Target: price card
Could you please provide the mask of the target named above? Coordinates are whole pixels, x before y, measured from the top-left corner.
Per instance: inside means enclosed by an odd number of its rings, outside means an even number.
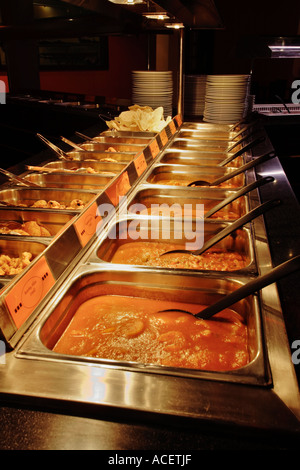
[[[119,198],[126,195],[130,189],[131,187],[128,174],[127,171],[126,171],[119,176],[106,191],[106,195],[107,195],[114,206],[115,208],[119,202]]]
[[[96,201],[78,218],[74,224],[74,226],[81,244],[84,247],[93,236],[96,232],[97,226],[103,220],[98,212],[98,207]]]
[[[163,129],[160,134],[160,136],[163,146],[165,146],[167,144],[168,140],[167,134],[165,129]]]
[[[8,293],[5,298],[6,305],[17,328],[20,328],[23,323],[27,320],[34,310],[53,286],[56,283],[47,262],[43,256],[31,268],[16,284]]]
[[[179,127],[182,125],[182,117],[181,115],[177,115],[175,118],[176,121]]]
[[[138,175],[139,176],[144,172],[147,167],[147,165],[143,151],[134,161],[134,165]]]
[[[149,146],[150,148],[151,153],[152,157],[153,158],[154,158],[158,155],[159,151],[159,146],[157,141],[156,139],[152,141]]]
[[[169,125],[170,131],[171,129],[171,134],[174,135],[176,131],[176,129],[175,125],[173,121],[170,121]]]

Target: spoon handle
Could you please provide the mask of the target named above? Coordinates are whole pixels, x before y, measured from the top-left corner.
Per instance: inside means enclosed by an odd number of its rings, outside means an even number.
[[[247,151],[265,140],[265,136],[261,136],[248,143],[243,147],[218,164],[218,166],[222,166],[222,167],[226,165],[239,156],[243,154]]]
[[[213,182],[209,184],[211,185],[209,186],[216,186],[252,168],[270,159],[275,157],[277,155],[273,152],[270,152],[253,159],[249,162],[238,169],[233,171],[228,174],[224,175]]]
[[[201,254],[224,238],[232,233],[255,218],[261,215],[268,210],[278,205],[282,202],[279,200],[271,200],[262,204],[255,208],[229,225],[224,229],[207,241],[202,247],[202,248],[191,253],[197,256]]]
[[[274,180],[273,176],[269,176],[260,179],[246,186],[239,190],[240,191],[235,192],[227,198],[223,200],[218,204],[216,205],[205,214],[204,217],[206,219],[210,217],[218,211],[233,201],[253,190],[269,182],[275,181]]]
[[[211,305],[194,316],[197,318],[208,319],[222,310],[231,306],[237,302],[284,277],[300,269],[300,254],[282,263],[264,275],[256,278],[236,290],[219,301]]]

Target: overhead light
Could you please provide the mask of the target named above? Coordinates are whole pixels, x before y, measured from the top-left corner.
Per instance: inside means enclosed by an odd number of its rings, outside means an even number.
[[[184,28],[184,24],[182,23],[167,23],[166,22],[165,27],[169,28],[178,29]]]
[[[149,19],[158,20],[162,20],[169,19],[169,17],[166,12],[146,12],[148,13],[143,13],[143,16]]]
[[[144,0],[108,0],[111,2],[116,4],[127,5],[134,5],[144,3]]]

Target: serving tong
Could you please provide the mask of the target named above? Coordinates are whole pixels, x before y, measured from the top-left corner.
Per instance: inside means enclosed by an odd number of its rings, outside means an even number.
[[[277,155],[273,152],[269,152],[254,159],[237,169],[229,173],[224,175],[213,182],[209,182],[205,180],[196,180],[192,182],[187,185],[189,187],[198,186],[202,187],[209,186],[217,186],[224,182],[229,180],[234,177],[270,159],[275,157]]]
[[[300,269],[300,255],[298,255],[282,263],[265,274],[250,281],[243,286],[237,289],[233,292],[227,295],[220,300],[203,309],[203,310],[195,314],[189,311],[181,309],[171,309],[161,310],[160,313],[165,312],[178,312],[188,314],[193,316],[197,319],[208,319],[225,309],[232,306],[234,304],[252,294],[254,294],[263,288],[279,280]]]
[[[40,134],[38,133],[37,132],[37,137],[58,156],[59,159],[66,160],[72,160],[72,159],[68,154],[51,142],[46,138]]]
[[[19,184],[21,184],[30,187],[36,187],[40,188],[41,186],[26,179],[16,175],[12,173],[5,169],[0,168],[0,173],[4,174],[8,179],[16,182]]]

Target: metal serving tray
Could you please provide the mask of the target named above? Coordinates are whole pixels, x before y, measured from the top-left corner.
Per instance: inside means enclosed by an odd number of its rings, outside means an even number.
[[[63,173],[47,174],[31,173],[26,176],[26,179],[39,185],[46,188],[77,189],[86,189],[90,190],[99,191],[107,186],[112,180],[113,176],[92,175],[82,174],[69,174]]]
[[[73,200],[78,199],[82,201],[86,205],[93,197],[97,196],[97,192],[54,189],[44,188],[41,189],[37,188],[28,188],[14,187],[0,190],[0,201],[4,201],[6,203],[18,206],[20,204],[31,205],[40,200],[52,201],[56,201],[61,204],[65,205],[69,205]],[[32,208],[29,209],[33,211],[41,211],[48,210],[50,209]],[[11,208],[2,207],[0,202],[1,209],[11,210]],[[27,210],[27,208],[22,208],[23,210]]]
[[[203,189],[198,191],[194,196],[189,189],[168,189],[167,191],[163,188],[146,188],[137,191],[135,195],[129,204],[128,209],[129,214],[157,215],[158,210],[162,210],[166,206],[166,213],[176,217],[176,208],[178,208],[177,216],[190,215],[194,216],[197,204],[204,204],[204,213],[210,210],[231,194],[225,190],[216,191]],[[218,212],[214,214],[211,218],[219,220],[231,220],[245,215],[248,210],[248,202],[247,197],[243,196],[229,204],[222,209],[222,213]],[[237,217],[233,217],[233,213],[237,213]],[[173,207],[174,213],[169,212]]]
[[[114,152],[96,151],[92,151],[71,151],[67,153],[68,157],[71,161],[99,162],[104,163],[109,159],[110,159],[112,163],[127,163],[132,161],[135,155],[135,152]]]
[[[172,148],[181,149],[195,149],[203,151],[214,152],[226,152],[231,146],[231,144],[227,142],[221,141],[206,140],[206,141],[187,139],[180,139],[175,138],[173,142],[169,148],[174,149]],[[239,148],[239,144],[236,147],[237,151]]]
[[[112,174],[117,174],[123,170],[126,166],[126,163],[101,162],[97,162],[93,161],[86,163],[81,162],[83,161],[54,161],[45,164],[44,167],[47,168],[62,170],[73,170],[77,173],[81,173],[86,174],[87,172],[87,168],[92,168],[96,173],[102,174],[108,172]]]
[[[146,146],[152,139],[152,137],[141,137],[131,136],[133,137],[127,136],[110,136],[104,135],[106,136],[97,136],[92,138],[92,142],[91,143],[97,142],[98,143],[108,143],[113,145],[114,144],[122,144],[141,145]]]
[[[83,150],[92,151],[104,152],[105,151],[112,147],[118,152],[130,152],[135,154],[141,151],[145,146],[145,144],[136,145],[130,144],[123,144],[116,142],[114,144],[110,143],[97,143],[90,142],[79,145],[81,146]]]
[[[165,164],[193,165],[202,166],[217,166],[232,155],[232,153],[211,153],[201,152],[190,150],[178,150],[176,151],[166,150],[160,160],[160,163]],[[241,156],[234,159],[228,164],[224,167],[231,167],[235,168],[240,167],[244,162]]]
[[[40,225],[47,229],[50,233],[52,237],[56,235],[63,227],[67,223],[74,217],[74,213],[70,212],[54,211],[55,210],[47,211],[21,210],[15,209],[8,210],[0,209],[0,225],[9,222],[14,222],[22,224],[26,222],[32,221],[36,221]],[[9,237],[9,235],[5,235],[1,234],[1,237]]]
[[[112,263],[113,256],[120,247],[128,246],[132,243],[139,243],[146,242],[154,245],[158,242],[174,244],[181,248],[186,246],[189,249],[194,249],[201,248],[203,244],[227,226],[226,223],[209,222],[181,221],[180,225],[175,219],[164,218],[134,217],[130,219],[125,218],[112,225],[105,237],[96,246],[93,252],[88,259],[88,262],[94,262],[99,261],[108,263]],[[250,230],[245,227],[226,237],[213,247],[217,249],[234,251],[245,257],[246,265],[243,269],[234,272],[241,272],[245,274],[253,274],[257,272],[255,257],[252,245],[253,242]],[[153,266],[144,267],[147,269],[170,269],[174,272],[179,271],[175,268],[165,268]],[[186,271],[193,271],[190,269],[183,269]],[[124,261],[123,265],[129,265]],[[214,272],[207,270],[206,272]]]
[[[212,166],[202,167],[200,170],[198,166],[174,165],[167,165],[158,164],[147,176],[147,183],[153,184],[185,187],[191,182],[197,180],[204,180],[210,182],[212,182],[230,172],[229,168],[216,167]],[[223,184],[223,188],[226,187],[236,190],[241,188],[245,182],[245,176],[241,174],[230,179],[229,183],[225,182]],[[192,191],[197,191],[200,187],[189,188]],[[212,186],[211,189],[215,189]]]
[[[21,256],[23,252],[29,252],[33,255],[31,261],[37,256],[43,252],[48,245],[48,244],[44,242],[29,240],[28,238],[20,237],[10,237],[5,238],[0,238],[0,255],[6,255],[12,258],[17,258]],[[16,275],[6,275],[0,274],[0,281],[6,282],[12,279]]]
[[[142,138],[146,138],[151,139],[157,135],[157,133],[155,132],[146,132],[139,131],[135,132],[129,131],[118,131],[114,129],[113,130],[109,130],[101,132],[101,136],[114,137],[114,138],[119,137],[125,137],[125,138],[129,137]],[[94,139],[94,136],[93,138],[90,139]]]
[[[269,384],[268,369],[263,347],[259,307],[256,298],[251,296],[236,304],[233,308],[243,317],[248,329],[249,362],[246,366],[223,372],[177,368],[132,362],[127,362],[89,357],[75,356],[53,352],[54,346],[69,324],[80,304],[90,298],[105,295],[120,295],[128,297],[129,301],[133,297],[139,297],[156,300],[170,300],[174,302],[187,302],[208,305],[242,285],[243,280],[220,277],[211,278],[207,276],[201,277],[201,284],[198,277],[190,275],[150,272],[140,270],[112,269],[106,266],[100,269],[95,266],[85,266],[80,269],[78,274],[66,284],[59,297],[46,308],[44,319],[35,331],[24,344],[18,354],[24,357],[38,357],[49,361],[78,364],[90,366],[92,364],[101,368],[112,367],[116,378],[114,385],[118,390],[122,383],[118,383],[118,371],[124,370],[163,375],[173,375],[181,377],[190,377],[220,381],[260,385],[265,385]],[[74,389],[78,397],[83,384],[74,381]],[[68,368],[64,368],[65,374],[68,375]],[[85,381],[83,373],[81,380]],[[131,406],[137,406],[137,402]]]
[[[188,129],[184,127],[179,130],[177,137],[181,139],[181,138],[186,139],[186,138],[193,139],[208,139],[226,141],[230,141],[233,143],[235,137],[235,133],[234,132],[224,131],[216,131],[212,129],[207,129],[205,128],[197,130],[193,129]]]

